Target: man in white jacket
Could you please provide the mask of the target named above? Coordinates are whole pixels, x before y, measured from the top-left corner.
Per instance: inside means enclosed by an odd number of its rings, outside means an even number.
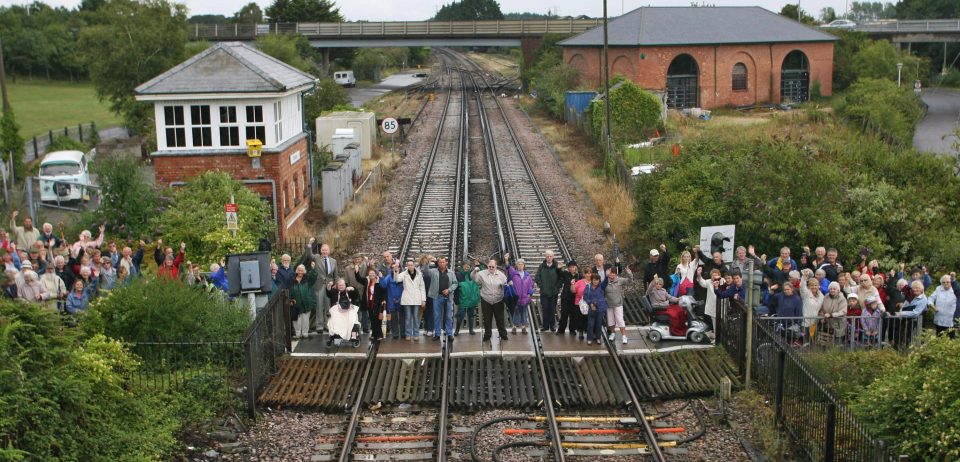
[[[506,274],[496,268],[497,262],[494,258],[487,262],[487,270],[483,271],[479,270],[479,262],[474,259],[474,268],[471,274],[471,278],[480,288],[481,304],[484,328],[483,341],[490,341],[492,334],[492,321],[495,320],[501,341],[505,341],[508,339],[504,321],[504,310],[503,289],[507,282]]]
[[[420,335],[419,329],[420,321],[419,313],[421,308],[425,307],[426,301],[426,293],[424,281],[422,274],[416,267],[412,260],[407,260],[405,271],[397,271],[394,275],[394,282],[402,284],[403,290],[400,301],[406,317],[406,336],[409,341],[419,341]]]

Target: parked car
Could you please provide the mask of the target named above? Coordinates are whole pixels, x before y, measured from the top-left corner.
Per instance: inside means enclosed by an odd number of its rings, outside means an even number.
[[[656,169],[656,165],[652,164],[640,164],[631,168],[631,176],[638,176],[642,174],[649,174],[653,173]]]
[[[334,73],[334,79],[336,83],[342,86],[347,87],[355,87],[356,79],[352,70],[345,71],[338,71]]]
[[[65,202],[85,200],[87,193],[85,185],[91,184],[86,157],[82,151],[56,151],[47,154],[41,162],[39,172],[40,200],[44,202]]]
[[[846,19],[837,19],[827,24],[819,26],[822,28],[852,29],[858,25],[854,21]]]

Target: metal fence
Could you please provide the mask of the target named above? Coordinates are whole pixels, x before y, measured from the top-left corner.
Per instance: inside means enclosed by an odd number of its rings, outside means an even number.
[[[804,362],[801,354],[780,336],[771,323],[754,318],[751,363],[751,375],[757,390],[773,403],[777,425],[791,435],[798,448],[809,460],[830,462],[839,461],[877,462],[890,460],[885,441],[872,437],[859,421],[817,377]],[[718,325],[718,340],[736,360],[743,375],[746,358],[746,311],[739,302],[733,301],[721,305],[721,321]]]
[[[292,326],[289,309],[288,294],[285,290],[280,293],[272,298],[264,308],[260,310],[243,339],[246,379],[246,394],[248,411],[251,417],[255,416],[257,398],[266,385],[268,381],[277,371],[277,359],[286,352],[292,350],[291,337]]]
[[[58,137],[65,136],[83,142],[92,139],[97,136],[97,130],[95,122],[88,122],[90,123],[67,126],[60,129],[48,130],[46,134],[33,137],[25,143],[24,162],[29,162],[38,158],[46,152],[48,146],[52,144]]]
[[[193,380],[210,379],[220,381],[226,386],[241,383],[243,362],[243,343],[239,341],[215,341],[213,342],[140,342],[130,346],[131,351],[140,359],[141,365],[131,379],[135,387],[153,390],[163,390],[179,388]]]
[[[904,318],[893,316],[860,316],[831,318],[817,317],[757,317],[757,323],[764,326],[781,342],[799,352],[814,351],[830,348],[840,348],[849,350],[876,349],[891,347],[904,351],[916,341],[921,339],[922,318]]]
[[[288,295],[285,290],[274,297],[261,309],[241,340],[229,341],[167,342],[140,342],[130,346],[132,352],[140,359],[141,365],[130,378],[133,386],[151,390],[167,390],[181,388],[192,381],[211,380],[219,382],[225,387],[243,389],[249,415],[255,417],[257,398],[269,379],[277,370],[277,358],[291,349],[291,325],[288,306]]]

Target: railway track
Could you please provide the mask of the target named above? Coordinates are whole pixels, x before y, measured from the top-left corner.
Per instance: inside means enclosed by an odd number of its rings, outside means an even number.
[[[569,261],[572,255],[549,208],[511,123],[494,90],[486,80],[482,72],[477,72],[478,86],[481,90],[481,121],[485,126],[485,140],[491,144],[487,151],[489,158],[491,186],[500,191],[494,191],[498,225],[503,249],[508,249],[515,258],[527,258],[533,261],[549,249]],[[630,397],[628,404],[640,428],[640,435],[645,441],[645,446],[655,462],[661,462],[666,460],[657,442],[657,437],[649,423],[636,391],[614,345],[607,341],[607,347],[623,388]],[[543,385],[544,407],[552,441],[554,461],[561,462],[565,460],[565,449],[554,407],[554,393],[549,383],[550,376],[546,367],[539,326],[534,325],[532,332],[539,371]],[[467,64],[480,71],[479,65],[466,59]],[[531,304],[528,308],[529,319],[534,319]]]

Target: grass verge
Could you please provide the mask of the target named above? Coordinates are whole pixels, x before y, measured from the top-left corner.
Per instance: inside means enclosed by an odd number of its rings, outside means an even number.
[[[82,123],[96,122],[98,129],[121,124],[122,118],[110,111],[107,103],[99,101],[92,84],[88,82],[78,83],[34,79],[28,80],[20,78],[16,83],[8,82],[9,99],[15,112],[17,121],[21,127],[20,134],[26,139],[45,134],[50,130],[62,130],[66,126],[75,126]]]
[[[625,237],[635,217],[633,200],[630,191],[624,186],[602,176],[602,156],[598,149],[589,142],[584,134],[578,132],[576,128],[557,121],[537,110],[528,110],[534,122],[540,129],[546,139],[554,148],[564,167],[582,187],[600,216],[588,218],[592,226],[602,227],[604,221],[609,222],[613,233]]]

